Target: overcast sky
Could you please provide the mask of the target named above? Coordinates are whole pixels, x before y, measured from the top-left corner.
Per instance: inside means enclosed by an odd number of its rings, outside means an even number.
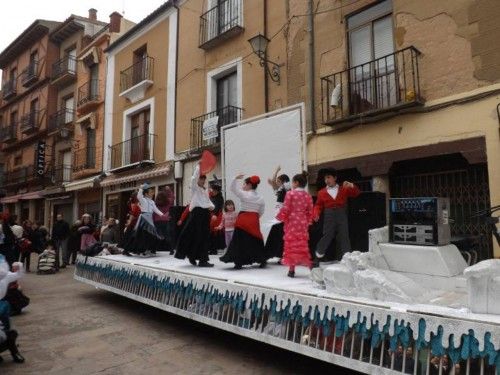
[[[109,22],[109,16],[114,10],[124,14],[125,17],[137,23],[166,1],[167,0],[1,0],[0,25],[0,51],[2,51],[20,34],[36,19],[44,19],[58,21],[62,21],[69,17],[70,13],[83,16],[88,16],[88,8],[94,8],[98,10],[97,15],[98,19],[102,21]]]

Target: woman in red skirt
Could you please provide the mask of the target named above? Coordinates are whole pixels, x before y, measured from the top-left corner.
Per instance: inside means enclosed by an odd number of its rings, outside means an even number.
[[[276,218],[284,223],[284,251],[282,260],[282,264],[289,266],[288,277],[295,277],[295,266],[302,265],[311,268],[312,262],[308,244],[309,238],[309,233],[308,228],[313,218],[313,204],[312,197],[305,190],[307,182],[307,173],[303,172],[294,176],[292,180],[292,190],[287,193],[285,199],[284,203]]]
[[[226,252],[220,259],[222,262],[235,264],[234,269],[241,269],[243,265],[250,265],[254,263],[259,263],[261,268],[265,266],[267,261],[262,234],[260,230],[260,217],[264,212],[265,204],[263,199],[256,191],[261,179],[257,176],[252,176],[245,179],[242,187],[238,187],[238,180],[242,179],[244,175],[238,175],[233,180],[230,187],[231,191],[241,200],[240,211],[236,220],[234,234],[231,242]]]

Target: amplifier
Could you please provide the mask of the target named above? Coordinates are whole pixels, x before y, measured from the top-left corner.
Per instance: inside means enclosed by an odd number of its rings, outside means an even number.
[[[451,234],[449,223],[449,198],[423,197],[414,197],[410,198],[393,198],[389,200],[390,241],[394,243],[434,246],[450,244]]]

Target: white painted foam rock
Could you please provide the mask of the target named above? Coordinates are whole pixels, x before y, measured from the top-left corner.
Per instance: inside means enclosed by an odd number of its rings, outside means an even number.
[[[353,271],[346,265],[341,263],[339,264],[334,264],[329,266],[323,270],[323,278],[326,288],[327,292],[331,293],[335,293],[345,295],[351,295],[355,294],[354,287]]]
[[[490,259],[478,263],[465,269],[464,274],[467,278],[467,287],[469,307],[473,313],[500,314],[500,259]]]

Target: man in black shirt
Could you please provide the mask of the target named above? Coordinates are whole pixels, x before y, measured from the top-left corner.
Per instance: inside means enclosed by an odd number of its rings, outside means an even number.
[[[53,226],[52,231],[52,237],[51,237],[55,244],[56,250],[56,269],[65,268],[68,263],[68,240],[70,232],[70,227],[68,223],[63,220],[63,216],[60,212],[57,216],[57,219]],[[60,267],[60,252],[62,252],[62,264]]]

